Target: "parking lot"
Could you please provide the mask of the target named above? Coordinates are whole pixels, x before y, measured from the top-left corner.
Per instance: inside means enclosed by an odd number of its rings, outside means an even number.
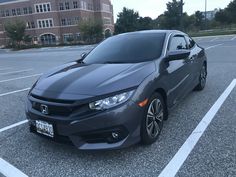
[[[205,47],[208,58],[208,78],[205,90],[201,92],[192,92],[178,105],[170,112],[169,118],[165,123],[162,133],[157,142],[150,146],[146,146],[136,145],[127,149],[112,151],[79,151],[74,147],[69,145],[59,144],[40,137],[29,132],[24,111],[26,97],[29,89],[41,74],[50,69],[64,63],[78,59],[83,52],[91,50],[93,46],[75,47],[47,48],[16,51],[0,50],[0,177],[12,174],[17,177],[30,176],[34,177],[49,176],[154,176],[172,176],[174,175],[182,177],[197,176],[212,176],[216,177],[229,176],[236,176],[236,110],[235,106],[236,100],[236,35],[228,36],[208,37],[196,38],[196,40],[201,46]],[[194,136],[195,134],[199,135],[199,142]],[[200,129],[194,129],[200,124]]]

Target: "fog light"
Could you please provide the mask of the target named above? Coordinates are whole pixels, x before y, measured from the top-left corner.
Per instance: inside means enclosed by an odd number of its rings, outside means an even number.
[[[116,139],[119,137],[119,134],[115,132],[112,132],[112,136],[115,140]]]

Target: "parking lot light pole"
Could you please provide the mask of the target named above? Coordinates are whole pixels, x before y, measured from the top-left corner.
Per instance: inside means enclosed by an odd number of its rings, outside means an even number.
[[[181,5],[181,9],[180,12],[181,10],[180,15],[180,29],[183,30],[183,0],[180,0]]]
[[[207,28],[207,0],[205,0],[205,31]]]

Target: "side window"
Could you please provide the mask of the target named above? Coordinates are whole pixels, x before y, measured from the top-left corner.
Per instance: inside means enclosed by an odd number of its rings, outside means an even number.
[[[189,37],[188,36],[184,37],[186,38],[187,44],[189,49],[193,48],[195,45],[195,41]]]
[[[184,37],[182,36],[174,36],[171,40],[169,47],[169,51],[174,51],[184,49],[188,49],[186,41]]]

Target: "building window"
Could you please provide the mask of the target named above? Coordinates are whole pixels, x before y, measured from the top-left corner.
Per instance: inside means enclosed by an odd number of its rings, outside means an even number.
[[[35,24],[32,20],[31,24],[31,28],[35,28]]]
[[[53,27],[53,20],[51,19],[49,19],[49,23],[50,27]]]
[[[38,22],[38,27],[41,28],[42,28],[42,24],[40,19]]]
[[[28,14],[28,8],[24,7],[23,10],[23,12],[24,14]]]
[[[59,8],[60,10],[64,10],[64,3],[59,3]]]
[[[45,28],[46,26],[45,27],[45,22],[46,21],[42,20],[42,27]]]
[[[85,1],[81,1],[81,8],[85,10],[87,9],[87,3]]]
[[[1,10],[1,16],[4,17],[5,17],[5,11],[3,10]]]
[[[111,24],[111,18],[105,17],[104,16],[103,23],[109,25]]]
[[[29,14],[32,14],[32,7],[30,7],[28,8]]]
[[[110,5],[106,4],[102,4],[102,11],[106,12],[110,12]]]
[[[73,6],[74,8],[78,8],[78,2],[77,1],[73,1]]]
[[[74,20],[75,24],[79,24],[79,21],[80,17],[75,17]]]
[[[37,20],[38,26],[40,28],[46,28],[53,27],[53,19],[39,19],[41,20]]]
[[[46,4],[43,4],[43,9],[45,13],[47,11],[47,7]]]
[[[61,19],[61,24],[62,26],[66,26],[66,19]]]
[[[30,27],[30,23],[28,21],[26,24],[26,28],[29,29]]]
[[[65,43],[67,43],[70,39],[74,39],[74,37],[72,33],[68,34],[64,34],[63,37]],[[68,39],[69,39],[69,40],[68,41]]]
[[[38,14],[39,12],[39,6],[37,5],[35,6],[36,10],[35,10]]]
[[[77,41],[80,40],[81,40],[81,36],[80,33],[76,33],[75,36],[75,37]]]
[[[43,5],[39,5],[39,11],[42,12],[43,12]]]
[[[6,16],[10,16],[10,14],[9,10],[6,10],[5,14],[6,12]]]
[[[14,9],[12,9],[12,15],[15,16],[16,16],[16,10]]]
[[[21,9],[19,8],[17,8],[17,15],[21,15]]]
[[[69,2],[65,2],[65,9],[68,9],[66,10],[70,9],[70,7]]]
[[[51,8],[49,3],[47,3],[47,11],[51,11]]]
[[[42,4],[36,4],[35,7],[35,11],[38,13],[47,12],[51,11],[51,8],[50,3],[44,3]]]
[[[93,4],[89,3],[88,4],[88,10],[93,10]]]
[[[68,18],[67,19],[67,25],[73,25],[73,23],[72,19]]]
[[[33,41],[38,41],[38,37],[36,35],[34,38],[33,36]]]
[[[45,25],[48,29],[49,25],[49,21],[47,20],[45,21],[46,25]]]

